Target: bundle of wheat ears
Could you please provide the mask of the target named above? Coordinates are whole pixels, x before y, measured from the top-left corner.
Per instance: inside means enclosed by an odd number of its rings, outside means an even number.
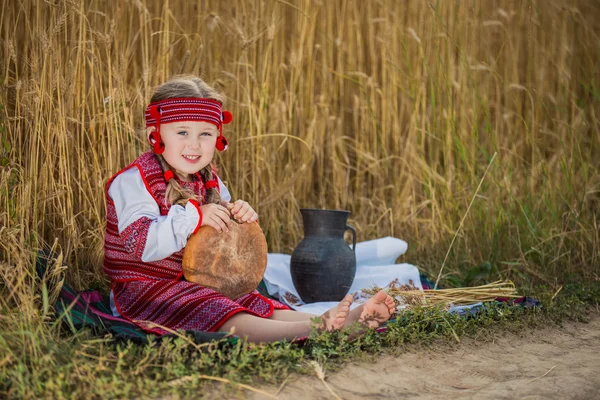
[[[387,293],[395,299],[397,306],[420,306],[424,307],[441,305],[446,306],[451,304],[456,305],[463,305],[494,300],[499,297],[515,298],[522,297],[517,294],[513,281],[497,281],[492,283],[480,286],[472,287],[432,290],[420,290],[411,283],[404,285],[398,285],[397,282],[391,282],[388,288],[384,289]],[[375,287],[371,289],[363,289],[362,292],[368,295],[373,295],[378,292],[382,288]]]

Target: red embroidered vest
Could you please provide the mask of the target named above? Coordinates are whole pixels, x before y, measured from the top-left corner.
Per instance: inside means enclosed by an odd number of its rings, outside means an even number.
[[[183,276],[182,265],[183,249],[162,260],[147,262],[142,261],[141,257],[145,247],[148,229],[152,221],[144,216],[128,226],[124,231],[119,234],[117,217],[114,204],[108,193],[108,189],[115,178],[123,172],[133,167],[138,168],[147,189],[159,206],[161,215],[167,215],[171,206],[165,200],[166,184],[164,173],[159,162],[152,152],[146,152],[129,165],[109,179],[106,188],[106,201],[107,205],[104,261],[104,271],[113,282],[123,282],[139,280],[177,280]],[[182,185],[197,194],[201,200],[200,205],[204,204],[206,193],[203,181],[198,173],[194,182],[181,182]],[[213,174],[216,180],[216,172],[213,167]]]

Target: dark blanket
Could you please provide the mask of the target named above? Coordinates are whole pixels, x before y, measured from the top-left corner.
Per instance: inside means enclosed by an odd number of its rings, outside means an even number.
[[[148,344],[150,335],[134,324],[122,318],[114,317],[110,308],[108,296],[102,294],[97,290],[87,290],[78,292],[68,284],[63,282],[60,289],[59,294],[54,306],[57,318],[62,318],[65,324],[73,331],[77,331],[83,328],[90,328],[94,334],[101,336],[111,334],[114,341],[118,342],[131,341],[141,344]],[[197,344],[221,340],[228,334],[223,332],[184,331],[185,335]],[[36,268],[39,278],[44,279],[49,268],[56,260],[49,251],[39,251]],[[155,337],[155,342],[168,338],[176,338],[176,334],[167,334],[161,336],[151,335]],[[238,337],[228,337],[229,342],[236,342]],[[50,293],[53,288],[49,288]]]

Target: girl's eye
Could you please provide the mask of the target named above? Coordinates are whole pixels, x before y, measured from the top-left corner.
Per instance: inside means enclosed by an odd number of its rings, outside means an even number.
[[[212,133],[210,132],[202,132],[201,135],[204,136],[212,136]]]
[[[183,136],[187,136],[187,132],[185,131],[181,131],[179,132],[178,133],[178,134]]]

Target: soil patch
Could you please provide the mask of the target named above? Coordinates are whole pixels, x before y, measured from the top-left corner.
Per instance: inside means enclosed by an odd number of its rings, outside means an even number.
[[[589,323],[568,323],[561,327],[551,327],[524,332],[520,335],[509,333],[486,340],[466,339],[450,348],[436,346],[431,349],[407,352],[398,356],[387,355],[379,357],[375,363],[352,363],[333,373],[326,373],[326,382],[337,395],[344,399],[430,399],[434,398],[453,399],[591,399],[600,397],[600,315],[594,315]],[[330,399],[335,398],[316,376],[293,375],[289,378],[277,397],[281,399]],[[278,392],[276,387],[262,387],[269,393]],[[248,397],[257,399],[262,397],[254,394]]]

